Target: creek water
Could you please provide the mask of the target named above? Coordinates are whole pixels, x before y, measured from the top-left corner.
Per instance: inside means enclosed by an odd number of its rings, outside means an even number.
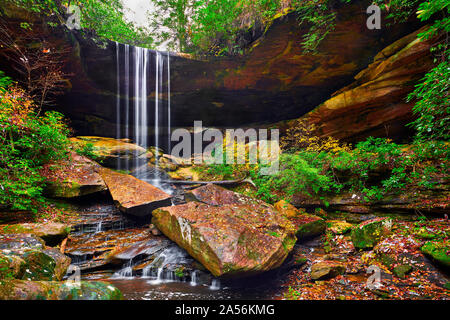
[[[82,280],[99,280],[109,282],[121,290],[125,299],[135,300],[146,299],[264,299],[282,298],[281,292],[286,289],[283,285],[283,278],[290,269],[282,267],[278,270],[250,278],[235,280],[224,280],[216,279],[182,249],[163,235],[152,235],[148,220],[135,220],[121,214],[115,207],[111,199],[105,196],[104,198],[92,198],[79,203],[77,209],[80,213],[79,222],[73,229],[66,247],[65,254],[72,258],[72,263],[80,268]],[[123,250],[114,255],[113,263],[105,257],[117,246],[122,246]]]

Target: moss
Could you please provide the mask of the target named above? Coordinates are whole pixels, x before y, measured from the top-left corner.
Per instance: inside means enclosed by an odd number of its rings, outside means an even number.
[[[409,274],[413,269],[412,266],[408,265],[398,265],[400,266],[396,266],[393,270],[393,273],[398,277],[404,279],[408,273]]]
[[[288,236],[289,237],[286,237],[282,243],[284,249],[288,254],[291,251],[294,246],[296,242],[296,239],[297,238]]]
[[[306,258],[300,257],[302,258],[297,258],[295,261],[295,263],[296,265],[301,266],[305,264],[308,260]]]
[[[374,247],[381,239],[387,232],[386,224],[391,223],[389,219],[376,219],[373,221],[368,221],[359,225],[359,226],[353,229],[351,233],[351,237],[354,247],[360,249],[370,249]]]
[[[56,263],[54,259],[48,255],[42,252],[34,251],[29,251],[24,254],[23,258],[25,261],[25,265],[24,267],[25,271],[22,277],[23,280],[56,280],[55,273]]]
[[[319,235],[325,232],[326,227],[326,223],[325,220],[321,219],[320,220],[316,220],[309,223],[303,224],[297,229],[296,234],[298,240],[301,240],[311,238]]]
[[[450,257],[448,253],[450,251],[450,247],[448,242],[444,241],[428,241],[421,247],[421,251],[426,255],[430,257],[439,264],[444,267],[448,269],[450,268]]]

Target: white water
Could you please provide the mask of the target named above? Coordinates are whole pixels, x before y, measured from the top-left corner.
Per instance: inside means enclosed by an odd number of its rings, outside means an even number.
[[[166,153],[170,153],[171,143],[170,137],[171,125],[170,51],[165,55],[157,51],[153,52],[145,48],[135,47],[131,47],[131,56],[130,54],[130,45],[122,45],[116,42],[117,93],[116,106],[116,139],[124,138],[131,139],[135,143],[146,149],[151,145],[148,140],[149,134],[149,127],[153,126],[154,137],[153,146],[157,149],[163,147],[167,148]],[[153,120],[151,119],[150,106],[147,100],[154,94]],[[167,145],[160,139],[163,133],[161,127],[167,126]],[[154,185],[159,186],[160,177],[155,177]],[[153,93],[150,85],[154,80],[154,91]],[[156,154],[156,161],[155,165],[158,166],[158,154]],[[129,166],[127,163],[124,169],[129,170]],[[130,60],[134,65],[131,71]],[[133,128],[133,132],[130,132],[130,128]],[[138,164],[136,159],[134,166]],[[130,77],[133,78],[130,83]],[[164,100],[165,93],[167,94]]]
[[[197,270],[193,270],[195,271],[192,271],[191,275],[191,279],[190,284],[191,286],[195,286],[198,285],[198,281],[197,276],[198,271]]]
[[[113,274],[112,278],[115,279],[129,279],[133,277],[133,273],[131,259],[124,267]]]
[[[148,266],[143,269],[143,278],[150,278],[149,283],[154,285],[156,284],[160,284],[164,282],[171,282],[179,280],[174,271],[172,267],[185,263],[188,258],[187,254],[181,249],[177,247],[171,247],[163,250]]]
[[[97,233],[102,232],[102,220],[100,220],[97,225],[94,233]]]
[[[219,290],[220,288],[220,281],[217,279],[213,279],[210,287],[210,290]]]

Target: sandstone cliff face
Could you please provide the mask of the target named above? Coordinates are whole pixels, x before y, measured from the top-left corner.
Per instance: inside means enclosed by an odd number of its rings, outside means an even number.
[[[413,117],[411,109],[414,103],[407,103],[405,98],[413,89],[418,80],[432,67],[432,59],[430,55],[430,49],[432,41],[420,41],[416,36],[424,29],[420,29],[398,40],[378,53],[371,64],[365,69],[355,76],[355,82],[333,94],[331,98],[303,117],[316,125],[319,136],[333,136],[337,138],[352,141],[357,141],[369,136],[384,136],[396,138],[404,136],[407,131],[406,124],[412,121]],[[293,123],[288,121],[287,126]]]
[[[304,54],[301,44],[306,30],[299,27],[295,13],[289,14],[274,21],[262,37],[252,43],[252,47],[243,57],[218,57],[205,60],[195,60],[179,54],[171,54],[171,79],[172,127],[192,126],[195,120],[203,120],[203,125],[220,127],[241,126],[257,123],[272,123],[301,116],[329,98],[333,92],[352,82],[354,76],[368,65],[373,58],[382,48],[412,31],[416,27],[410,24],[391,28],[386,27],[379,31],[366,29],[366,16],[363,1],[359,4],[338,8],[338,19],[335,31],[329,34],[320,47],[318,55]],[[74,55],[69,67],[76,75],[71,81],[71,90],[59,100],[60,110],[71,118],[78,135],[115,136],[116,72],[116,49],[114,43],[109,43],[104,50],[92,42],[73,37]],[[148,93],[149,123],[153,124],[154,90],[154,76],[148,78]],[[131,67],[131,80],[135,76]],[[122,106],[126,97],[121,96]],[[153,129],[150,124],[149,131],[151,135]],[[168,98],[163,94],[162,99]]]
[[[383,24],[382,30],[367,30],[366,25],[367,16],[365,9],[369,1],[362,0],[352,5],[343,5],[337,9],[336,29],[327,36],[318,49],[319,54],[305,54],[301,45],[306,29],[299,27],[295,12],[274,20],[261,37],[251,43],[248,52],[240,57],[217,57],[204,60],[196,60],[181,54],[171,54],[171,79],[172,127],[191,127],[195,120],[203,120],[204,126],[227,127],[239,127],[256,124],[268,124],[299,117],[326,101],[323,107],[314,112],[314,122],[329,121],[331,123],[321,123],[321,134],[333,134],[343,138],[356,137],[374,132],[380,135],[380,129],[399,120],[405,122],[410,115],[410,106],[397,101],[410,89],[409,83],[426,70],[427,63],[424,56],[427,51],[424,44],[415,44],[412,49],[420,51],[399,53],[406,45],[401,42],[388,47],[367,70],[357,76],[357,81],[344,92],[331,98],[332,93],[351,83],[356,75],[368,66],[381,49],[419,28],[413,23],[389,27]],[[117,69],[116,64],[116,44],[110,41],[104,48],[90,40],[83,39],[74,32],[59,30],[58,39],[65,35],[73,48],[67,71],[75,75],[68,81],[68,91],[58,99],[57,109],[69,117],[77,135],[116,136]],[[149,136],[153,134],[153,113],[155,95],[154,66],[150,66],[148,81]],[[379,109],[381,103],[383,107],[381,118],[370,110]],[[133,58],[130,62],[130,80],[134,79]],[[133,91],[131,87],[130,107],[134,106]],[[126,105],[123,92],[119,98],[121,105]],[[355,100],[351,107],[346,101],[350,98]],[[368,98],[374,94],[375,103]],[[167,95],[161,94],[161,99],[167,99]],[[55,38],[50,32],[48,39]],[[121,80],[125,76],[121,70]],[[410,74],[413,66],[414,75]]]

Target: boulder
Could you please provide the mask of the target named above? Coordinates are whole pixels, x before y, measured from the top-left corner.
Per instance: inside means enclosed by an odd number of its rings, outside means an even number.
[[[49,281],[36,281],[14,280],[0,280],[0,300],[122,300],[122,293],[116,288],[108,283],[96,281],[82,281],[78,283]]]
[[[388,218],[383,218],[379,218],[371,219],[359,224],[359,225],[352,229],[351,236],[352,241],[355,248],[362,249],[370,249],[374,247],[382,238],[390,233],[392,225],[392,219]]]
[[[201,116],[205,126],[244,126],[250,123],[264,123],[296,118],[322,103],[323,99],[350,82],[353,76],[366,67],[371,58],[387,45],[415,29],[415,22],[367,32],[366,23],[367,15],[361,11],[360,3],[336,7],[337,23],[318,48],[319,54],[306,53],[302,44],[309,26],[299,26],[296,12],[277,15],[277,19],[267,21],[268,25],[256,23],[241,30],[240,42],[248,43],[244,55],[217,57],[205,57],[200,60],[192,58],[187,55],[170,53],[172,103],[178,107],[172,109],[172,127],[189,127]],[[116,44],[110,41],[100,48],[95,42],[75,35],[70,38],[76,49],[69,63],[70,71],[77,75],[70,79],[71,90],[58,97],[57,109],[71,119],[73,127],[81,134],[115,136],[117,128],[116,102],[117,98],[116,65]],[[119,46],[121,65],[119,77],[122,83],[120,97],[122,129],[126,118],[124,75],[124,46]],[[153,51],[148,62],[151,70],[155,70]],[[150,137],[154,136],[153,123],[149,123],[148,132]],[[154,77],[148,76],[149,88],[154,88]],[[149,105],[154,102],[155,93],[149,92]],[[165,143],[168,137],[162,137],[159,143]],[[134,132],[134,126],[130,124],[129,131]],[[167,131],[160,130],[161,135]]]
[[[289,218],[293,218],[298,216],[301,213],[299,209],[296,208],[296,207],[284,200],[281,200],[274,204],[275,209],[277,210],[284,215]]]
[[[312,280],[315,280],[328,279],[345,273],[346,268],[345,264],[333,261],[323,261],[315,263],[311,266],[311,273],[310,275]]]
[[[148,183],[138,179],[130,175],[124,174],[105,168],[100,168],[99,172],[108,187],[108,189],[114,201],[121,211],[127,214],[138,216],[146,216],[151,214],[154,209],[171,204],[171,196],[158,188]]]
[[[327,230],[328,230],[335,234],[339,235],[344,234],[350,231],[353,227],[353,225],[345,221],[337,220],[329,220],[331,221],[327,221]]]
[[[127,164],[131,165],[147,163],[153,156],[153,153],[138,145],[131,143],[126,139],[117,139],[104,137],[90,136],[79,136],[71,139],[72,142],[82,147],[86,146],[88,144],[92,144],[92,153],[101,164],[107,167],[114,168],[123,167]]]
[[[27,280],[60,280],[64,277],[71,262],[70,258],[61,253],[57,248],[45,247],[43,240],[32,234],[0,234],[0,265],[4,266],[6,272],[0,272],[0,278],[10,278],[12,277]]]
[[[450,248],[450,242],[443,240],[441,241],[429,241],[424,244],[420,249],[422,253],[433,259],[435,262],[448,270],[450,269],[450,254],[449,256]]]
[[[195,189],[185,194],[186,201],[197,201],[216,206],[224,205],[247,204],[252,204],[260,208],[264,208],[268,210],[277,211],[284,217],[286,217],[296,229],[296,235],[299,240],[305,239],[317,236],[323,233],[326,227],[325,222],[322,218],[303,212],[285,202],[280,201],[274,207],[260,200],[235,192],[226,189],[213,184],[209,184]],[[290,217],[285,216],[290,215]]]
[[[57,280],[62,280],[71,262],[70,258],[60,253],[57,249],[50,248],[42,251],[32,250],[26,251],[22,254],[15,252],[11,254],[20,256],[25,262],[24,270],[25,271],[22,277],[23,280],[44,280],[48,281]]]
[[[74,152],[71,152],[68,160],[62,161],[56,164],[48,164],[44,165],[41,174],[46,177],[47,183],[45,191],[47,196],[58,198],[71,198],[78,197],[99,192],[106,190],[106,185],[96,171],[98,164],[83,156],[81,156]]]
[[[406,275],[413,271],[413,267],[411,266],[406,264],[402,264],[395,267],[394,266],[393,272],[396,276],[402,279],[406,278]]]
[[[325,220],[317,216],[310,214],[305,213],[295,217],[289,218],[290,222],[296,227],[296,235],[298,240],[309,239],[320,235],[325,232],[326,228],[326,224]]]
[[[2,254],[0,252],[0,279],[21,278],[23,274],[25,265],[25,261],[21,258],[17,256],[13,256]]]
[[[10,225],[6,225],[0,226],[0,233],[9,234],[33,234],[41,238],[45,241],[46,245],[54,246],[60,243],[63,239],[67,237],[70,231],[70,226],[60,223],[50,222],[45,223],[27,223]]]
[[[262,206],[258,203],[214,205],[196,202],[189,202],[185,204],[161,208],[153,211],[152,223],[168,237],[189,253],[215,276],[244,276],[270,270],[279,267],[291,251],[296,241],[295,236],[295,229],[289,221],[269,206]]]

